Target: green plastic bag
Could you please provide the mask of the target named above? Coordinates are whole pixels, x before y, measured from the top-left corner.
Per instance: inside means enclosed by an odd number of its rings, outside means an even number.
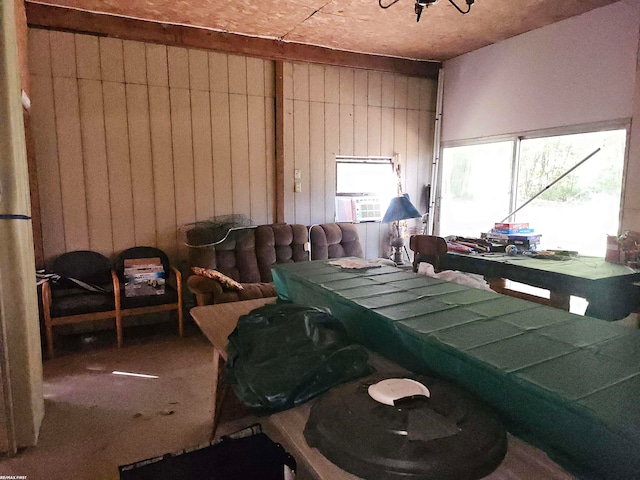
[[[301,404],[336,385],[372,373],[374,369],[367,364],[368,354],[365,348],[352,342],[348,337],[343,325],[326,311],[316,308],[287,303],[277,303],[258,308],[240,318],[236,328],[229,337],[226,379],[232,386],[239,399],[250,408],[266,413],[284,410]]]

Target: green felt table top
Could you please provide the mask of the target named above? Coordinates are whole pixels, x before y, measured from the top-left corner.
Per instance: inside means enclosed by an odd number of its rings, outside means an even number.
[[[586,298],[589,302],[589,312],[592,316],[606,320],[617,320],[626,316],[637,307],[640,297],[640,288],[633,283],[640,281],[640,270],[617,264],[610,263],[599,257],[577,256],[559,260],[540,259],[525,255],[510,256],[503,254],[478,254],[472,255],[449,252],[441,258],[440,265],[441,270],[456,270],[479,274],[489,279],[504,278],[552,291],[557,294],[570,295]]]
[[[619,277],[629,277],[630,281],[640,280],[640,270],[631,268],[624,265],[611,263],[600,257],[580,256],[570,257],[560,260],[554,260],[537,258],[524,254],[510,256],[501,253],[481,254],[469,255],[449,252],[443,260],[445,265],[485,264],[490,265],[510,266],[552,273],[594,281]],[[487,269],[493,268],[487,265]]]

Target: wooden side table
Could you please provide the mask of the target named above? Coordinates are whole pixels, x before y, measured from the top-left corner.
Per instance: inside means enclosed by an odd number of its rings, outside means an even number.
[[[213,424],[211,437],[215,437],[220,410],[224,396],[224,389],[220,388],[221,382],[221,364],[227,360],[227,353],[228,337],[234,330],[240,317],[259,307],[276,302],[277,296],[265,298],[195,307],[190,310],[191,316],[213,346],[212,417]]]

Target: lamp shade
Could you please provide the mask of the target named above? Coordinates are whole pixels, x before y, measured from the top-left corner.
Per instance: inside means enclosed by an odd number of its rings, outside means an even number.
[[[396,221],[414,218],[418,218],[422,216],[418,210],[413,205],[409,199],[408,194],[402,194],[404,195],[392,198],[388,208],[382,220],[382,223],[388,223]]]

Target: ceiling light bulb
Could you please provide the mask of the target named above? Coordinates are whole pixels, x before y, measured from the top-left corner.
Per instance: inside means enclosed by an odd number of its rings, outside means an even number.
[[[437,3],[440,0],[416,0],[415,5],[416,21],[419,22],[422,12],[424,8],[429,6],[429,5]]]

